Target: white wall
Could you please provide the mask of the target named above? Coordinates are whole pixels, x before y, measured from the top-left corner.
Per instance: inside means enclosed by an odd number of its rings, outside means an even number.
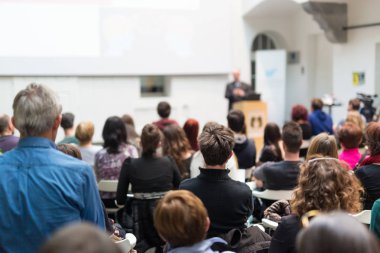
[[[376,56],[375,71],[376,75],[375,80],[375,95],[376,93],[379,97],[380,95],[380,43],[377,43],[376,46]],[[380,104],[379,100],[377,104]]]
[[[231,6],[235,2],[230,0],[185,0],[177,1],[173,0],[105,1],[47,1],[31,0],[26,2],[22,1],[0,1],[0,33],[3,37],[0,41],[0,75],[47,76],[73,76],[84,75],[89,76],[162,75],[223,74],[230,71],[231,25]]]
[[[310,99],[315,96],[315,86],[318,85],[318,89],[323,90],[329,90],[324,86],[330,86],[331,90],[331,84],[324,82],[318,82],[316,85],[316,78],[315,71],[317,62],[315,57],[323,51],[323,46],[328,43],[324,36],[322,31],[309,15],[302,10],[301,6],[294,4],[294,11],[274,17],[269,15],[267,19],[262,17],[258,18],[252,17],[246,18],[246,33],[251,44],[256,35],[262,32],[271,35],[275,40],[277,34],[277,46],[288,51],[298,51],[300,54],[300,62],[297,64],[287,64],[287,78],[285,100],[285,119],[289,121],[290,117],[291,107],[295,104],[304,104],[309,108]],[[332,70],[326,67],[320,68],[319,75],[332,78]],[[317,43],[315,38],[319,38],[321,43]],[[331,66],[332,62],[326,65]],[[320,57],[320,62],[324,59]]]
[[[348,42],[343,44],[333,44],[327,41],[323,32],[313,18],[299,7],[298,10],[273,17],[267,7],[264,8],[268,16],[258,18],[250,17],[246,18],[246,33],[251,44],[254,37],[261,32],[278,33],[285,41],[284,47],[287,51],[300,51],[300,63],[288,65],[287,76],[286,107],[285,117],[289,118],[291,106],[297,102],[308,106],[312,97],[319,97],[326,93],[332,93],[338,100],[342,102],[342,106],[333,109],[333,117],[335,122],[346,116],[346,107],[348,100],[356,96],[357,92],[373,93],[380,90],[380,84],[375,82],[376,43],[380,43],[380,26],[348,31]],[[348,0],[348,17],[349,25],[365,24],[378,22],[378,11],[380,7],[380,2],[373,0]],[[352,83],[352,72],[366,72],[366,84],[355,88]],[[245,5],[258,8],[268,2],[279,4],[279,1],[270,0],[262,1],[247,0]],[[249,61],[248,54],[245,60]],[[248,11],[243,9],[243,14]],[[250,46],[243,50],[249,50]]]
[[[351,30],[348,31],[348,41],[346,44],[334,45],[333,54],[334,61],[333,70],[334,94],[340,97],[344,105],[336,110],[336,114],[333,120],[338,120],[343,115],[345,115],[348,100],[356,96],[356,92],[375,93],[375,69],[376,43],[380,43],[380,26],[373,27]],[[371,23],[379,21],[378,11],[380,8],[380,2],[371,0],[349,1],[348,16],[349,25],[354,25]],[[357,71],[365,72],[366,78],[366,83],[362,86],[353,86],[352,81],[352,73]]]
[[[171,89],[169,97],[151,98],[140,98],[140,92],[139,79],[134,77],[16,77],[0,78],[0,111],[12,115],[12,101],[16,93],[30,83],[35,82],[44,84],[55,90],[59,94],[63,107],[63,112],[70,111],[76,115],[76,123],[86,120],[94,121],[96,129],[94,137],[95,141],[100,141],[102,128],[107,117],[115,115],[120,116],[127,113],[133,116],[138,131],[141,130],[144,124],[152,122],[158,119],[156,108],[158,102],[164,100],[169,102],[172,106],[172,118],[177,119],[181,125],[185,122],[187,118],[193,117],[199,120],[201,127],[208,121],[212,120],[225,124],[228,103],[224,96],[225,86],[228,79],[226,75],[207,75],[203,76],[173,76],[170,82]],[[64,132],[60,130],[57,139],[61,139]]]

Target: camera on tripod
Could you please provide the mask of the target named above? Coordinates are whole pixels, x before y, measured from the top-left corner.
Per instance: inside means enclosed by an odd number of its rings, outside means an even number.
[[[367,122],[370,122],[374,120],[374,117],[376,113],[376,109],[373,105],[375,97],[376,99],[378,94],[372,95],[361,93],[357,93],[357,97],[363,104],[365,106],[360,109],[360,113],[365,117]]]

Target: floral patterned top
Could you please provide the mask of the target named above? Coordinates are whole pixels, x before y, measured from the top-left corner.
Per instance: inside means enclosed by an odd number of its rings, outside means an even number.
[[[94,168],[97,179],[98,182],[103,179],[110,180],[118,180],[119,176],[124,160],[129,157],[138,158],[138,151],[133,145],[124,144],[119,147],[119,153],[108,153],[106,148],[104,148],[95,154],[95,163]],[[116,197],[116,193],[100,192],[101,199],[112,199]]]

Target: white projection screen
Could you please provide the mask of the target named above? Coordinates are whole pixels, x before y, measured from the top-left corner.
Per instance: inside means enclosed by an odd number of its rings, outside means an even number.
[[[0,75],[146,75],[224,73],[229,72],[231,23],[230,12],[230,0],[83,0],[16,0],[8,1],[0,0]]]

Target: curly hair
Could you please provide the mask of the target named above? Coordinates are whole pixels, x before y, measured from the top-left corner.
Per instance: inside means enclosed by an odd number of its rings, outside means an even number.
[[[358,213],[362,208],[361,200],[360,199],[364,191],[360,184],[359,180],[349,172],[345,163],[341,162],[337,159],[329,157],[313,156],[311,160],[304,162],[301,166],[301,171],[298,181],[298,185],[294,191],[293,197],[291,201],[291,209],[294,214],[301,216],[311,210],[318,210],[326,212],[337,210],[342,210],[351,213]]]
[[[183,129],[176,125],[169,125],[164,128],[163,133],[164,137],[163,146],[163,154],[172,157],[175,161],[177,165],[180,172],[182,178],[189,178],[190,175],[188,169],[185,164],[183,157],[186,152],[191,152],[192,150],[186,135]]]

